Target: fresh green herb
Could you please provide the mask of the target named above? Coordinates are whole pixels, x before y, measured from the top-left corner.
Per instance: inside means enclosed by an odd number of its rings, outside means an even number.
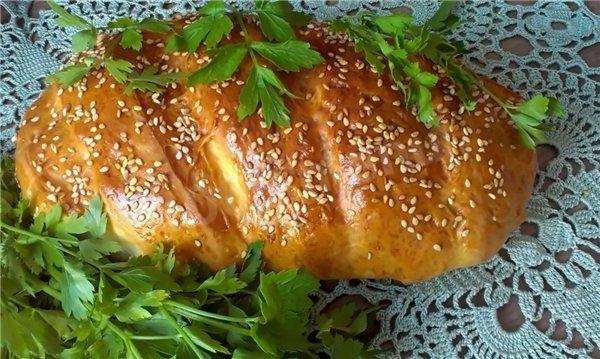
[[[131,48],[138,52],[141,49],[143,40],[141,31],[145,31],[164,34],[170,31],[171,27],[165,22],[156,19],[148,18],[138,21],[128,17],[124,17],[111,22],[107,26],[108,29],[120,29],[124,30],[118,35],[120,45],[124,48]]]
[[[535,140],[545,140],[544,131],[552,127],[542,122],[549,117],[554,116],[564,118],[566,114],[559,101],[554,98],[538,95],[529,100],[516,105],[511,105],[499,98],[480,81],[477,76],[462,66],[459,57],[466,52],[462,43],[447,41],[442,35],[458,25],[459,19],[450,12],[459,3],[454,1],[444,1],[435,15],[419,31],[414,27],[410,30],[414,33],[419,32],[427,40],[422,52],[423,56],[444,68],[447,75],[455,85],[458,96],[468,111],[475,108],[475,102],[472,96],[472,90],[476,87],[490,96],[501,107],[508,113],[521,138],[522,142],[526,147],[531,149],[535,148]]]
[[[278,78],[272,70],[255,64],[240,94],[240,104],[238,108],[238,117],[240,120],[255,112],[260,101],[264,117],[267,125],[269,126],[273,123],[282,126],[289,124],[289,112],[279,94],[279,92],[292,96]]]
[[[324,61],[319,53],[311,49],[308,43],[296,40],[292,25],[306,24],[308,19],[305,15],[295,12],[287,2],[277,2],[257,1],[254,8],[243,13],[228,7],[221,1],[211,1],[206,8],[200,10],[201,17],[170,38],[167,48],[172,51],[195,51],[201,43],[205,44],[212,56],[212,61],[188,77],[188,85],[206,84],[217,81],[223,81],[233,76],[245,58],[250,55],[253,66],[240,95],[238,110],[238,120],[242,120],[257,111],[259,103],[266,125],[288,126],[290,122],[289,112],[281,95],[294,96],[290,93],[274,71],[260,64],[257,58],[262,57],[271,63],[279,70],[296,72],[303,68],[310,68]],[[250,14],[258,16],[261,30],[267,39],[280,42],[255,41],[250,38],[243,19],[242,14]],[[243,43],[230,44],[220,48],[214,48],[224,36],[230,33],[233,27],[232,17],[241,29],[244,39]]]
[[[324,60],[319,53],[311,49],[308,43],[296,40],[292,26],[305,25],[310,17],[294,11],[288,2],[257,1],[253,9],[243,12],[237,11],[222,1],[210,1],[198,11],[199,18],[181,29],[172,29],[166,22],[150,19],[139,21],[126,17],[114,21],[108,24],[107,29],[122,29],[107,47],[106,55],[93,67],[103,63],[109,73],[118,82],[128,84],[124,92],[128,95],[134,90],[157,92],[165,86],[184,77],[179,75],[160,74],[154,69],[146,70],[138,74],[133,72],[133,65],[124,59],[112,59],[112,45],[117,43],[124,48],[130,48],[138,52],[141,48],[143,40],[141,31],[160,33],[173,32],[167,40],[166,51],[195,52],[201,44],[205,45],[212,58],[209,63],[187,77],[187,85],[192,86],[226,80],[234,75],[245,58],[249,55],[253,62],[253,70],[244,88],[238,109],[238,119],[241,120],[256,112],[260,103],[263,118],[268,126],[274,123],[280,126],[286,126],[290,124],[289,111],[285,105],[282,95],[294,97],[285,87],[274,71],[259,64],[258,57],[263,57],[278,69],[284,71],[298,71],[303,68],[310,68]],[[53,76],[54,81],[69,86],[83,79],[92,66],[77,64],[66,67]],[[266,38],[278,42],[252,41],[248,35],[242,18],[244,14],[256,15],[260,20],[260,27]],[[230,34],[234,26],[234,19],[242,29],[245,42],[218,47],[224,37]],[[61,24],[74,24],[71,26],[84,26],[85,20],[75,17],[54,3],[53,8],[58,15]],[[253,94],[247,99],[247,93]]]
[[[200,45],[203,41],[207,48],[212,48],[219,44],[223,37],[229,34],[233,28],[233,24],[230,18],[226,15],[227,8],[225,3],[221,1],[209,1],[206,6],[199,10],[201,17],[185,27],[181,31],[177,32],[168,39],[166,50],[171,51],[194,52]]]
[[[106,58],[104,62],[107,70],[116,81],[122,83],[127,81],[129,75],[133,70],[133,65],[129,62],[125,60],[119,59],[120,60],[115,60],[111,58]]]
[[[289,92],[273,70],[259,64],[257,57],[261,56],[276,66],[279,70],[288,71],[298,71],[302,68],[310,68],[324,60],[319,53],[311,49],[309,43],[293,40],[288,37],[284,38],[282,26],[274,26],[288,19],[299,24],[304,18],[300,15],[281,5],[261,2],[258,6],[259,18],[261,13],[271,19],[272,24],[260,27],[266,37],[286,41],[281,43],[273,43],[254,41],[250,39],[242,18],[238,15],[237,19],[248,47],[253,66],[248,78],[240,94],[238,113],[238,120],[242,120],[254,112],[260,103],[265,124],[270,127],[273,123],[279,126],[288,126],[290,122],[289,112],[280,94],[295,98],[293,94]]]
[[[57,82],[65,86],[70,86],[82,80],[92,67],[91,65],[81,64],[73,64],[65,67],[48,77],[48,81],[51,83]]]
[[[182,72],[170,73],[159,73],[157,68],[147,67],[140,73],[132,73],[127,77],[128,84],[124,91],[126,95],[130,95],[135,90],[155,92],[160,92],[162,88],[171,83],[173,83],[186,76],[186,74]]]
[[[294,16],[294,13],[288,3],[275,1],[256,1],[256,13],[260,21],[260,28],[264,35],[269,39],[275,41],[284,42],[295,37],[294,31],[290,23],[292,19],[288,14]]]
[[[231,77],[236,71],[248,52],[247,47],[242,44],[231,44],[212,51],[213,57],[210,63],[204,66],[189,76],[188,81],[188,85],[193,86],[199,84],[206,84],[217,81],[221,82]]]
[[[373,309],[361,310],[346,307],[319,316],[317,339],[311,341],[307,339],[310,329],[309,311],[312,305],[309,295],[320,285],[315,277],[303,269],[264,273],[261,269],[261,242],[250,244],[242,268],[228,267],[211,276],[205,268],[196,264],[175,264],[174,249],[166,252],[159,246],[155,255],[135,257],[123,262],[119,243],[106,238],[107,218],[102,211],[102,200],[93,196],[83,216],[65,215],[57,204],[49,212],[31,216],[26,201],[20,197],[13,171],[13,161],[2,158],[0,165],[0,233],[3,239],[0,249],[0,304],[2,331],[0,350],[2,357],[119,358],[206,358],[222,355],[231,355],[235,358],[318,357],[318,352],[329,351],[334,358],[368,357],[372,354],[362,343],[353,338],[367,328],[367,316]]]
[[[525,146],[535,148],[535,139],[540,140],[544,139],[543,131],[549,127],[541,122],[549,116],[565,116],[560,104],[556,99],[538,95],[529,101],[516,106],[509,105],[496,96],[473,74],[462,65],[460,58],[466,51],[461,43],[447,41],[443,35],[458,25],[460,19],[451,13],[458,1],[443,1],[435,15],[422,26],[416,26],[409,15],[397,14],[382,16],[374,16],[369,13],[362,13],[353,18],[338,19],[332,22],[331,27],[332,31],[347,33],[354,42],[355,50],[365,53],[365,58],[378,73],[383,73],[386,66],[393,81],[404,92],[407,107],[414,106],[418,119],[426,125],[439,125],[439,119],[433,108],[431,90],[438,80],[438,75],[420,69],[419,63],[411,60],[415,54],[426,58],[443,68],[447,77],[454,83],[457,95],[467,110],[475,109],[475,101],[472,94],[476,86],[485,92],[507,111],[518,131]]]
[[[410,36],[406,29],[412,25],[412,18],[406,15],[398,14],[377,17],[364,13],[354,18],[349,18],[334,20],[330,26],[333,31],[346,33],[354,40],[357,51],[364,52],[366,60],[381,74],[386,64],[389,71],[390,76],[405,95],[407,106],[415,106],[419,121],[427,125],[437,125],[439,122],[433,108],[432,97],[430,89],[437,83],[438,77],[432,73],[422,70],[418,62],[410,60],[410,56],[419,52],[422,46],[422,39],[417,36]],[[383,58],[387,63],[382,62]]]
[[[136,51],[141,49],[143,40],[141,31],[145,31],[164,34],[172,30],[168,22],[149,18],[138,21],[128,17],[124,17],[111,22],[107,25],[107,29],[119,29],[123,30],[107,43],[104,53],[101,57],[86,56],[81,62],[67,66],[48,77],[50,82],[59,83],[64,86],[71,86],[82,80],[92,68],[97,69],[104,66],[110,75],[119,83],[129,83],[125,90],[128,95],[135,89],[143,91],[158,91],[161,87],[182,77],[168,74],[159,74],[156,70],[139,74],[133,72],[133,64],[126,60],[113,58],[114,46],[118,44],[124,48],[130,48]],[[49,3],[53,11],[58,15],[57,22],[60,26],[70,27],[85,28],[72,37],[73,51],[78,52],[94,47],[99,30],[86,20],[80,17],[71,14],[51,0]]]
[[[374,357],[382,351],[368,350],[363,343],[343,335],[355,336],[364,332],[368,326],[368,314],[375,311],[380,308],[375,307],[365,310],[359,309],[354,302],[349,302],[335,308],[326,315],[322,314],[318,316],[317,321],[318,330],[317,337],[325,343],[331,348],[331,354],[332,358],[369,358]]]
[[[457,26],[459,22],[459,18],[452,13],[456,6],[460,4],[460,1],[450,1],[446,0],[441,2],[439,7],[435,14],[426,22],[426,27],[434,30],[439,32],[446,33]]]
[[[278,68],[284,71],[298,71],[302,68],[310,68],[322,62],[323,59],[317,51],[310,49],[310,45],[305,42],[294,40],[289,40],[282,43],[273,43],[256,41],[251,43],[251,48],[263,57],[271,62]]]
[[[562,106],[558,100],[554,98],[537,95],[527,101],[514,105],[507,104],[495,96],[492,92],[485,88],[481,88],[487,93],[508,113],[521,138],[522,142],[527,148],[534,149],[536,140],[542,141],[546,139],[544,131],[551,129],[550,125],[543,123],[546,118],[552,116],[564,118],[566,115]]]
[[[56,20],[57,24],[64,27],[73,27],[83,29],[73,35],[72,40],[72,45],[73,51],[78,52],[90,49],[95,45],[98,33],[98,32],[95,26],[86,20],[78,16],[71,14],[61,7],[54,0],[49,0],[48,3],[51,8],[58,16]]]

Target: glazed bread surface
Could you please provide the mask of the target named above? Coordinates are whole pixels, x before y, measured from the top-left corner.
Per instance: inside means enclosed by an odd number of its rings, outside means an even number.
[[[200,260],[216,270],[241,260],[249,242],[265,240],[264,259],[271,269],[305,267],[320,278],[391,278],[405,282],[421,281],[454,268],[474,265],[491,257],[524,218],[524,209],[533,185],[536,167],[535,152],[523,147],[505,112],[484,94],[475,92],[476,109],[465,111],[444,71],[419,58],[422,68],[438,73],[440,80],[432,90],[434,106],[442,124],[427,129],[405,105],[403,97],[387,76],[379,78],[344,36],[328,34],[326,24],[311,24],[297,34],[323,55],[325,62],[309,70],[279,74],[289,90],[300,98],[286,100],[292,122],[288,128],[266,127],[258,113],[238,122],[236,112],[241,88],[252,64],[244,61],[235,77],[223,83],[191,87],[173,84],[160,94],[136,92],[129,96],[124,94],[125,85],[116,83],[104,68],[90,72],[83,81],[72,87],[48,86],[27,113],[16,139],[16,171],[23,193],[38,211],[45,211],[58,202],[69,212],[81,212],[94,194],[101,197],[108,216],[110,235],[125,242],[133,252],[151,252],[159,242],[175,248],[179,258]],[[165,53],[162,35],[146,34],[140,53],[119,50],[118,57],[126,58],[140,68],[153,66],[164,71],[195,71],[210,59],[200,50],[196,53]],[[486,81],[494,93],[503,100],[518,101],[518,95],[491,81]],[[226,42],[241,41],[236,29]],[[260,38],[254,26],[250,26],[252,38]],[[105,38],[94,51],[102,53]]]

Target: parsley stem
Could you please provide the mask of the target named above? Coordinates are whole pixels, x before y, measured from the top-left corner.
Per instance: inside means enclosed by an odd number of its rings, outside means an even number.
[[[15,298],[11,297],[7,297],[7,299],[15,304],[25,308],[31,308],[31,306]]]
[[[205,311],[188,306],[171,300],[168,300],[163,303],[169,306],[173,307],[201,316],[209,318],[217,319],[226,321],[243,323],[252,322],[256,321],[260,319],[259,317],[243,318],[228,316],[210,312]]]
[[[512,115],[512,112],[510,111],[510,107],[501,99],[498,97],[490,90],[485,86],[478,81],[477,83],[477,87],[479,87],[482,91],[488,95],[501,107],[510,115]]]
[[[251,44],[252,40],[249,37],[247,29],[245,25],[245,23],[240,13],[236,12],[235,14],[237,22],[239,23],[244,38],[244,42],[250,54],[252,61],[255,66],[258,66],[258,62],[252,49]]]
[[[43,235],[38,234],[27,230],[21,229],[0,221],[0,226],[13,232],[25,235],[42,240],[42,241],[51,240],[73,244],[78,244],[80,241],[64,239]],[[107,274],[107,275],[120,284],[125,285],[123,281],[117,276],[111,270],[105,269],[97,263],[88,260],[84,258],[83,259],[84,262],[96,268],[100,271]],[[78,254],[66,248],[62,247],[59,250],[76,258],[80,258]]]
[[[238,326],[225,323],[212,319],[183,310],[176,307],[170,306],[173,313],[181,315],[188,318],[219,328],[247,336],[253,336],[250,330]]]
[[[178,334],[177,335],[173,335],[167,336],[168,335],[162,336],[130,336],[130,339],[133,340],[147,341],[156,340],[167,340],[181,338],[182,336]]]
[[[43,291],[54,298],[54,299],[58,300],[62,299],[60,297],[60,292],[46,284],[43,284],[41,287],[42,291]]]
[[[194,353],[198,358],[206,358],[207,356],[201,351],[197,347],[184,328],[182,328],[163,306],[158,310],[165,319],[182,337],[184,341],[188,346]]]
[[[13,232],[29,236],[29,237],[36,238],[41,240],[50,239],[62,242],[74,244],[78,243],[78,241],[53,237],[39,234],[10,225],[4,222],[0,221],[0,228],[4,228]]]
[[[73,240],[63,239],[39,234],[26,230],[15,227],[0,221],[0,227],[3,227],[13,232],[25,235],[42,240],[42,241],[51,240],[73,244],[78,244],[80,241]],[[83,261],[88,264],[96,268],[100,271],[105,273],[115,280],[121,284],[123,284],[118,280],[114,278],[114,272],[104,269],[97,263],[88,260],[84,258]],[[59,250],[76,258],[80,258],[78,254],[64,247],[60,247]]]
[[[143,357],[131,340],[131,336],[130,335],[119,328],[114,324],[110,321],[107,321],[106,325],[110,329],[122,339],[126,347],[131,354],[133,354],[133,358],[136,358],[143,359]]]

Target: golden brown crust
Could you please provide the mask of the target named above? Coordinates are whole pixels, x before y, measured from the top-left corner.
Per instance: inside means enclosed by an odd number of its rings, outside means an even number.
[[[291,128],[265,128],[256,114],[239,123],[235,116],[242,81],[235,78],[222,84],[189,88],[173,85],[160,95],[139,92],[127,97],[103,68],[91,74],[78,86],[64,90],[52,85],[46,89],[27,114],[17,137],[16,170],[23,191],[42,212],[57,201],[71,211],[80,211],[93,194],[100,194],[105,204],[111,232],[140,251],[150,251],[158,241],[173,245],[181,258],[196,258],[217,269],[238,261],[249,242],[265,239],[264,259],[274,269],[304,266],[321,278],[393,278],[407,283],[426,279],[451,269],[483,262],[497,251],[507,236],[524,218],[524,208],[532,188],[536,165],[534,153],[520,145],[516,131],[508,124],[506,113],[480,93],[475,111],[465,112],[443,72],[432,99],[442,119],[440,127],[427,129],[404,106],[401,96],[386,78],[378,79],[344,38],[330,36],[319,26],[310,26],[299,35],[322,53],[326,61],[313,69],[281,75],[288,89],[303,99],[285,100],[293,118]],[[140,54],[124,53],[119,55],[146,66],[192,71],[208,59],[198,54],[164,54],[162,39],[150,34]],[[488,80],[495,94],[503,99],[518,98],[510,91]],[[251,64],[243,63],[239,78],[245,77]],[[440,72],[424,60],[422,66]]]

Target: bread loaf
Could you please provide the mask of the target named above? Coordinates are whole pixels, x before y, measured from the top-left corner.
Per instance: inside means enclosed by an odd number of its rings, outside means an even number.
[[[299,98],[286,100],[292,122],[290,128],[266,127],[258,113],[238,122],[236,115],[239,94],[251,62],[243,63],[236,77],[219,84],[194,86],[172,85],[160,94],[137,92],[125,96],[123,84],[116,83],[103,68],[90,72],[83,81],[67,89],[54,84],[45,89],[26,115],[16,142],[16,173],[23,192],[37,210],[45,211],[58,202],[70,212],[81,212],[94,194],[104,201],[111,235],[127,243],[133,252],[150,252],[158,242],[174,248],[179,258],[200,260],[215,270],[240,260],[249,242],[265,240],[264,259],[273,270],[303,266],[322,279],[341,278],[391,278],[405,282],[421,281],[454,268],[477,264],[492,256],[524,218],[524,209],[532,188],[536,167],[535,152],[521,146],[517,132],[509,123],[507,114],[485,95],[476,93],[476,109],[465,111],[442,70],[419,58],[422,67],[441,76],[433,90],[433,103],[442,122],[439,127],[426,128],[405,105],[402,94],[387,77],[379,77],[343,36],[328,34],[326,24],[312,24],[298,32],[298,38],[309,42],[326,60],[310,70],[280,74],[284,84]],[[196,53],[165,53],[163,35],[147,33],[140,52],[117,50],[118,56],[127,59],[140,68],[153,66],[165,71],[193,71],[209,60],[201,49]],[[499,98],[516,101],[518,95],[489,80],[488,85]],[[227,41],[241,41],[236,29]],[[251,36],[259,39],[260,33],[250,25]]]

